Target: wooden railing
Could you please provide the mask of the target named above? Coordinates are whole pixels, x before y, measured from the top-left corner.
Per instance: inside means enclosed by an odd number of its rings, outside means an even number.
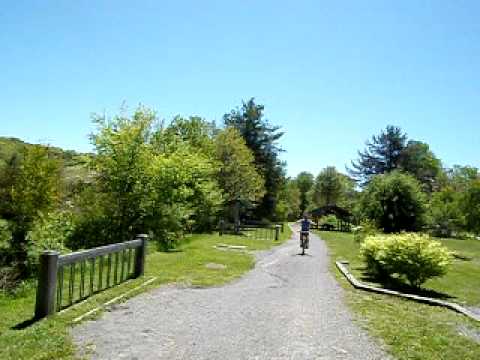
[[[147,241],[147,235],[142,234],[137,236],[135,240],[109,245],[63,255],[53,251],[45,251],[40,256],[37,292],[35,311],[35,317],[38,319],[55,313],[89,297],[96,293],[121,283],[131,278],[141,277],[144,273]]]
[[[280,238],[280,232],[284,233],[284,224],[269,225],[265,225],[257,224],[253,225],[247,224],[240,224],[238,227],[238,231],[233,230],[233,233],[242,233],[255,239],[261,240],[259,239],[273,240],[278,241]],[[220,222],[219,229],[219,234],[221,237],[224,233],[228,233],[227,229],[229,228],[226,223]]]

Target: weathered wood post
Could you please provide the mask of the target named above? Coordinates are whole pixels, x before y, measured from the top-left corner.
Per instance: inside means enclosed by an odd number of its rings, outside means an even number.
[[[135,262],[134,277],[136,278],[144,275],[145,269],[146,254],[147,250],[148,239],[148,235],[146,234],[138,234],[135,238],[142,241],[142,245],[137,249],[136,253]]]
[[[35,316],[36,319],[40,319],[55,313],[55,300],[57,280],[57,272],[59,253],[55,251],[44,251],[39,258],[39,267],[37,291],[36,295]]]
[[[224,232],[225,222],[222,218],[219,223],[219,236],[222,236]]]
[[[277,224],[276,226],[275,224],[275,241],[279,241],[279,235],[281,226]]]

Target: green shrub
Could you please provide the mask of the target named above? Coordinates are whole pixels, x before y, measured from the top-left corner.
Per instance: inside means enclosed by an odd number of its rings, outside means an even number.
[[[33,223],[32,230],[27,233],[27,240],[29,240],[28,259],[29,266],[30,266],[34,269],[38,263],[38,258],[41,252],[45,250],[55,250],[63,253],[71,251],[65,246],[74,229],[71,213],[64,211],[55,211],[45,214],[40,214],[37,220]]]
[[[373,221],[367,219],[360,222],[360,225],[352,227],[352,232],[354,237],[354,241],[358,243],[362,243],[368,235],[369,236],[375,235],[379,233],[379,231]]]
[[[337,217],[335,215],[331,214],[330,214],[321,219],[320,223],[322,224],[320,225],[328,225],[332,227],[332,228],[336,228],[338,223]]]
[[[365,240],[361,247],[361,253],[367,265],[369,272],[379,278],[389,277],[398,279],[402,281],[407,281],[411,286],[418,287],[428,279],[433,277],[440,276],[445,274],[452,258],[452,253],[439,242],[432,239],[427,235],[411,233],[403,233],[401,234],[368,236]]]

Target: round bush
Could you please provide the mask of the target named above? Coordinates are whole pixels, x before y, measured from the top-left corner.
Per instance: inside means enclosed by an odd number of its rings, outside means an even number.
[[[378,277],[386,277],[397,278],[403,281],[407,281],[411,286],[418,287],[430,278],[443,275],[445,274],[452,258],[452,253],[438,241],[432,239],[427,235],[412,233],[401,233],[403,234],[367,236],[361,247],[361,253],[367,265],[369,272]]]

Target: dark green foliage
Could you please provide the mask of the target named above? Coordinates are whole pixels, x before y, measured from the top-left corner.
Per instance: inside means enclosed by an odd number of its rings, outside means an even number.
[[[256,104],[253,98],[247,102],[242,104],[242,108],[233,110],[228,114],[224,114],[224,122],[226,126],[230,126],[236,128],[240,132],[248,146],[254,154],[255,163],[262,176],[264,177],[266,192],[256,212],[258,218],[271,218],[275,213],[275,209],[278,196],[285,178],[285,164],[280,161],[279,156],[281,150],[278,145],[278,141],[283,135],[279,127],[270,125],[263,115],[264,106]]]
[[[404,231],[419,231],[425,223],[426,199],[417,180],[411,176],[397,171],[395,171],[389,174],[375,176],[362,193],[360,204],[363,216],[375,221],[378,227],[388,233]]]
[[[405,148],[407,140],[407,135],[398,127],[390,125],[378,135],[373,135],[371,141],[366,142],[366,149],[362,152],[358,152],[359,158],[356,162],[352,160],[352,169],[349,170],[352,176],[359,181],[364,184],[368,183],[375,175],[387,173],[400,168],[402,156],[402,152]]]
[[[311,173],[307,172],[302,172],[297,175],[296,179],[297,186],[300,192],[300,213],[297,215],[301,216],[310,205],[308,194],[312,187],[314,183],[314,177]]]
[[[465,215],[465,221],[467,229],[480,235],[480,177],[471,182],[461,200],[461,208]]]
[[[418,141],[410,140],[407,144],[408,137],[400,128],[392,126],[387,126],[387,128],[378,135],[374,135],[371,140],[366,143],[366,148],[363,152],[359,152],[359,158],[356,162],[352,162],[352,168],[348,170],[352,176],[364,186],[376,175],[388,173],[395,170],[401,170],[410,174],[420,181],[424,191],[431,192],[439,188],[439,179],[443,173],[441,162],[432,152],[427,144]]]
[[[441,190],[432,194],[429,209],[429,218],[430,228],[432,235],[442,237],[451,237],[458,234],[464,228],[464,217],[462,213],[461,198],[461,193],[457,192],[450,186],[446,186]]]
[[[441,161],[437,158],[435,156],[429,148],[428,144],[413,140],[408,142],[407,146],[402,150],[400,160],[400,168],[404,171],[414,176],[417,180],[421,182],[423,189],[430,193],[439,188],[438,180],[443,171],[442,168]]]

